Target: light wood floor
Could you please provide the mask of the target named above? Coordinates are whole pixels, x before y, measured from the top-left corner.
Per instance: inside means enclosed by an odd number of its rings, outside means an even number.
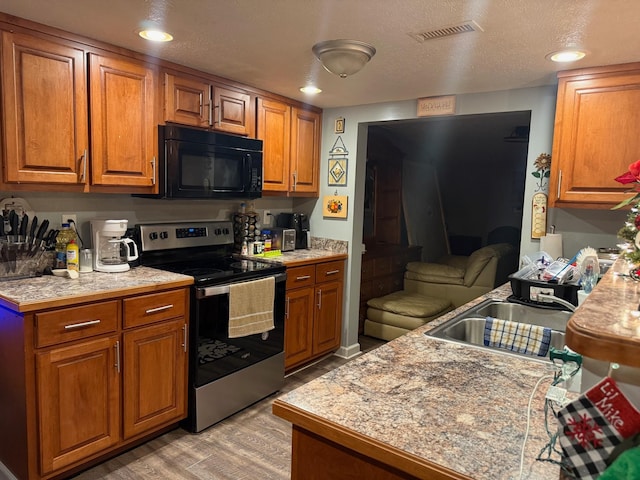
[[[95,480],[99,479],[116,480],[162,479],[223,480],[290,479],[291,424],[271,414],[271,405],[277,393],[197,434],[189,433],[181,429],[174,430],[76,476],[74,480]],[[330,356],[311,366],[288,376],[281,392],[287,392],[349,361],[335,356]],[[362,335],[359,340],[363,352],[370,351],[385,342]]]

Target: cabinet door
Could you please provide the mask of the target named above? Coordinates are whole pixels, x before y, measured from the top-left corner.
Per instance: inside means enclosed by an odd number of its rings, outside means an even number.
[[[165,78],[164,119],[168,122],[174,122],[186,125],[207,128],[211,122],[211,87],[209,83],[196,78],[184,77],[166,73]]]
[[[618,71],[604,67],[582,75],[571,75],[564,77],[560,74],[552,156],[552,172],[550,180],[550,192],[551,206],[580,206],[594,208],[608,208],[630,196],[627,187],[615,181],[615,177],[627,171],[629,164],[637,161],[640,148],[640,64],[635,64],[635,69]]]
[[[313,329],[313,355],[329,352],[335,350],[340,346],[341,336],[342,312],[342,298],[343,282],[326,282],[316,286],[315,292],[316,308]]]
[[[186,406],[187,326],[183,318],[173,321],[127,331],[123,334],[123,363],[124,367],[123,386],[124,408],[123,417],[124,439],[130,438],[159,426],[180,420],[186,416]]]
[[[117,444],[120,436],[120,399],[118,351],[117,335],[89,341],[74,345],[56,348],[36,354],[36,374],[38,389],[38,411],[40,443],[40,461],[43,474],[59,469]]]
[[[157,147],[157,124],[154,105],[154,95],[155,75],[153,70],[138,62],[128,59],[114,58],[90,54],[90,109],[92,142],[91,178],[93,185],[141,187],[149,187],[152,191],[155,184],[155,167]]]
[[[215,130],[241,135],[254,136],[255,128],[254,112],[250,95],[245,93],[214,85],[213,88],[213,126]]]
[[[281,102],[267,99],[257,98],[257,138],[263,140],[263,192],[288,192],[290,185],[290,159],[291,107]]]
[[[310,287],[308,288],[301,288],[287,291],[286,296],[285,335],[285,369],[288,369],[309,359],[312,355],[313,329],[312,325],[314,312],[314,289]]]
[[[77,184],[86,182],[86,168],[88,141],[87,87],[84,53],[81,49],[64,44],[18,33],[2,31],[2,103],[4,142],[6,150],[5,165],[5,181],[65,184]]]
[[[291,148],[291,166],[293,177],[293,184],[291,191],[300,196],[319,196],[319,190],[318,184],[320,159],[319,155],[321,114],[296,108],[292,108]]]

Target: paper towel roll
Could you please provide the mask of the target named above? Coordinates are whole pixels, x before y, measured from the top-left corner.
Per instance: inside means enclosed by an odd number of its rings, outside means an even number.
[[[549,233],[544,236],[540,238],[540,247],[541,251],[548,253],[553,259],[556,259],[563,256],[562,239],[562,234]]]

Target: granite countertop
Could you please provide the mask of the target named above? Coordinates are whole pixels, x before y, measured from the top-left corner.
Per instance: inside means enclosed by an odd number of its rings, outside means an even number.
[[[425,332],[487,298],[503,299],[511,293],[510,287],[505,285],[426,325],[404,335],[293,391],[279,397],[278,401],[352,431],[474,479],[498,480],[519,478],[520,454],[527,424],[527,404],[538,380],[551,373],[549,363],[459,344],[425,336]],[[534,460],[549,439],[544,426],[544,396],[552,379],[547,379],[537,390],[532,402],[531,427],[526,445],[523,477],[531,480],[559,478],[559,468],[552,464]],[[551,428],[555,428],[555,419],[550,416]]]
[[[252,258],[261,261],[279,263],[289,266],[295,266],[299,264],[316,263],[326,261],[345,259],[347,258],[347,254],[329,250],[313,249],[299,249],[292,251],[282,252],[282,255],[271,257],[245,257],[248,258]]]
[[[609,362],[616,362],[640,368],[640,287],[640,283],[628,276],[631,267],[625,259],[618,259],[601,279],[596,287],[587,297],[571,318],[567,328],[567,342],[568,346],[586,356]]]
[[[126,272],[118,273],[91,272],[81,273],[78,279],[72,279],[48,275],[0,282],[0,304],[13,310],[24,312],[81,302],[90,301],[112,297],[149,292],[162,288],[186,286],[193,283],[193,277],[142,266],[138,266]]]

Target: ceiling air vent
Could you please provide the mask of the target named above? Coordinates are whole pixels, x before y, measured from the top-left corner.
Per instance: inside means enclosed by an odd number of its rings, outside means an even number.
[[[461,23],[435,29],[425,32],[408,34],[421,43],[426,41],[450,36],[459,34],[479,31],[481,32],[485,31],[474,21],[466,21]]]

